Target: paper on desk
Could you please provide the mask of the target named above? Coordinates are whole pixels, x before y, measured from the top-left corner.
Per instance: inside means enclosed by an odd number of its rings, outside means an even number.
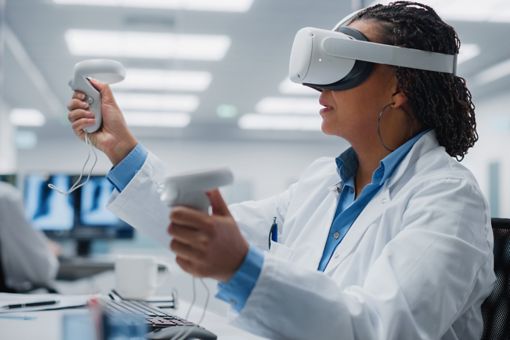
[[[20,294],[0,293],[0,314],[36,311],[56,310],[74,308],[84,307],[87,305],[87,301],[91,298],[91,295],[70,295],[48,294]],[[11,309],[4,309],[3,306],[10,304],[35,302],[44,301],[50,301],[55,299],[58,303],[51,305]]]

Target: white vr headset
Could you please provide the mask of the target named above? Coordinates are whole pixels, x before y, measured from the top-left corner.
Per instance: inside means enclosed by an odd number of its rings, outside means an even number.
[[[344,90],[357,86],[367,79],[373,67],[373,63],[397,66],[423,70],[456,74],[457,56],[371,42],[358,30],[338,24],[334,31],[309,27],[303,28],[298,31],[295,37],[291,53],[289,71],[290,80],[308,86],[320,91],[325,90]]]

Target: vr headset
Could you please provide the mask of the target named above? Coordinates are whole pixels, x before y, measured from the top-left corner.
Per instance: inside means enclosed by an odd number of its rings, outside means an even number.
[[[333,31],[310,27],[300,29],[295,36],[290,59],[289,74],[291,81],[305,85],[320,91],[327,90],[344,90],[356,87],[366,80],[372,71],[373,63],[390,65],[445,73],[456,74],[457,56],[371,42],[358,30],[341,25],[348,20],[344,19],[337,25]]]

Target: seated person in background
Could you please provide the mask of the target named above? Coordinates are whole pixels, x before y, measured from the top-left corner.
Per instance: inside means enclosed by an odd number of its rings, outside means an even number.
[[[8,184],[0,182],[0,291],[26,291],[33,288],[42,287],[49,287],[56,276],[58,265],[54,250],[48,240],[39,232],[33,229],[24,214],[24,209],[20,193],[16,188]]]

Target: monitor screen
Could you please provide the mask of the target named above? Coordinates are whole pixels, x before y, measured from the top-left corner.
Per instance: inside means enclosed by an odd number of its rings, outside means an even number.
[[[114,187],[105,176],[97,176],[91,176],[87,183],[81,187],[79,195],[79,215],[77,228],[84,235],[88,233],[97,235],[98,237],[127,238],[132,236],[133,232],[133,228],[121,220],[106,208]]]
[[[46,176],[38,174],[30,174],[25,176],[23,189],[24,195],[24,203],[27,217],[32,223],[35,228],[44,231],[67,232],[73,228],[75,219],[74,208],[75,204],[73,195],[65,196],[49,188],[48,184],[52,184],[59,188],[68,189],[72,183],[72,176],[63,174],[55,174]]]
[[[17,175],[15,174],[0,174],[0,182],[5,182],[10,184],[14,186],[17,186]]]

